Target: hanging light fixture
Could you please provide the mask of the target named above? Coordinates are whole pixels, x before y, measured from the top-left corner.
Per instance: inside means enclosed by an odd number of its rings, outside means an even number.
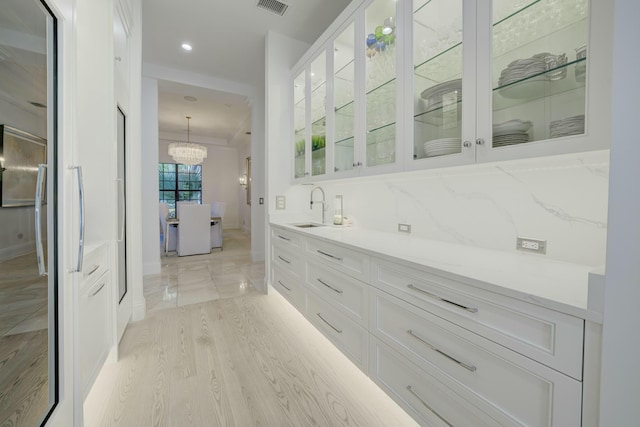
[[[194,165],[201,164],[207,156],[207,147],[198,144],[190,143],[190,116],[186,116],[188,124],[187,142],[176,142],[169,144],[168,153],[177,163],[188,165]]]

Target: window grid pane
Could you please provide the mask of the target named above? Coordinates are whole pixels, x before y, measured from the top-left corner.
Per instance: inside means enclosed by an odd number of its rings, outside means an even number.
[[[167,203],[170,214],[170,216],[175,216],[175,207],[177,201],[193,201],[200,204],[202,201],[202,165],[196,165],[190,166],[186,165],[167,163],[160,163],[158,167],[159,175],[159,192],[160,202]]]

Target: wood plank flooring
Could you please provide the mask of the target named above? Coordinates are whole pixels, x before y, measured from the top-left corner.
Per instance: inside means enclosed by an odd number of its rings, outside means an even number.
[[[241,296],[152,312],[146,320],[129,325],[121,343],[121,357],[118,363],[105,366],[85,403],[85,425],[138,427],[149,426],[392,426],[416,426],[415,422],[336,349],[276,292],[266,295],[251,291]]]

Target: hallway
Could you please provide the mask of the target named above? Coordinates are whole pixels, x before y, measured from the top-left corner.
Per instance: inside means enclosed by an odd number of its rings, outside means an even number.
[[[181,259],[174,256],[165,257],[162,275],[145,283],[145,292],[150,309],[145,320],[130,324],[121,342],[121,360],[116,364],[106,364],[85,404],[85,425],[137,427],[150,426],[309,426],[416,426],[415,422],[378,388],[277,292],[266,295],[257,292],[250,283],[262,279],[260,270],[264,265],[249,262],[248,241],[240,231],[225,232],[225,250],[208,255]]]

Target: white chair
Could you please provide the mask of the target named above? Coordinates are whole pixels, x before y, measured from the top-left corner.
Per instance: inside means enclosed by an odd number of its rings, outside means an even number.
[[[222,227],[224,214],[226,207],[226,202],[218,202],[214,201],[211,205],[211,217],[217,217],[221,218],[219,222],[212,226],[210,231],[211,247],[214,248],[219,248],[222,250],[223,246],[222,233]]]
[[[192,205],[199,204],[195,201],[178,201],[180,202],[176,202],[176,218],[180,218],[181,207],[184,206],[188,205]]]
[[[161,202],[159,205],[160,229],[161,240],[162,246],[162,252],[169,251],[175,251],[177,247],[177,231],[176,227],[170,227],[167,231],[167,219],[169,214],[168,207],[167,203]]]
[[[208,231],[210,227],[210,204],[204,204],[202,205],[182,205],[180,209],[178,232],[178,242],[177,246],[178,256],[181,256],[211,253],[210,238]]]

